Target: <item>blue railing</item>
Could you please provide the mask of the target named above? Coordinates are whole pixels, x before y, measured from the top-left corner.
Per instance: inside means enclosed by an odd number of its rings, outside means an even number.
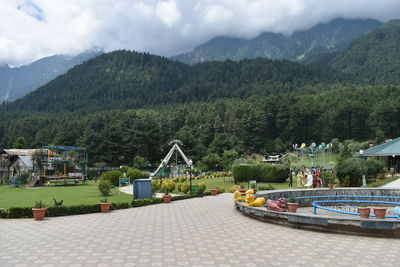
[[[355,206],[351,206],[344,203],[349,203],[366,204],[377,204],[396,205],[400,205],[400,202],[394,202],[378,201],[356,200],[322,200],[320,201],[316,201],[312,202],[312,205],[314,209],[314,214],[316,214],[317,210],[317,208],[328,211],[345,214],[350,215],[360,215],[360,213],[356,212],[345,211],[336,209],[328,208],[329,207],[319,205],[319,204],[326,203],[336,203],[354,208],[358,208]],[[352,197],[356,197],[361,198],[359,197],[374,198],[394,198],[399,199],[400,197],[389,197],[369,196],[351,196]],[[386,215],[385,218],[399,218],[399,216],[391,215]],[[370,217],[375,217],[375,215],[371,213]],[[345,196],[340,196],[340,197],[344,197]]]

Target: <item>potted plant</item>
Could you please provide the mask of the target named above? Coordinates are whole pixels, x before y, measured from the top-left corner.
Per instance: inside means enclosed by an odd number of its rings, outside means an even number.
[[[364,205],[360,205],[358,208],[358,213],[359,213],[361,218],[369,218],[370,212],[371,209],[368,207]]]
[[[325,171],[321,176],[323,183],[327,184],[327,185],[329,189],[333,189],[336,179],[335,173],[331,172],[329,172]]]
[[[171,179],[167,179],[163,181],[161,187],[164,193],[163,198],[163,202],[166,203],[170,203],[171,199],[171,195],[168,193],[171,192],[175,189],[175,184]],[[183,186],[182,184],[181,189],[183,192]]]
[[[376,219],[385,219],[386,212],[386,208],[381,208],[381,207],[379,208],[373,208],[375,216],[376,216]]]
[[[102,213],[106,213],[110,211],[111,202],[108,201],[107,198],[103,198],[105,199],[101,199],[100,202],[101,211]]]
[[[163,197],[163,203],[170,203],[171,201],[171,195],[169,194],[169,190],[167,189],[165,189]]]
[[[216,196],[218,192],[218,189],[216,188],[212,188],[211,187],[210,192],[212,196]]]
[[[294,196],[292,196],[287,200],[288,204],[288,211],[291,212],[296,213],[297,209],[299,205],[299,204]]]
[[[47,206],[45,202],[43,202],[40,200],[35,202],[35,206],[32,209],[35,221],[36,220],[43,220],[44,217],[47,209],[46,206]]]

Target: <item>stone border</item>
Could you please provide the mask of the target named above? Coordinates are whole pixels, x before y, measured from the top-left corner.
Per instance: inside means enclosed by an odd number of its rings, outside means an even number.
[[[396,237],[400,239],[400,220],[392,219],[372,219],[374,218],[365,219],[355,216],[354,217],[319,215],[308,215],[295,213],[271,211],[260,207],[246,207],[243,202],[236,202],[234,207],[245,215],[267,222],[303,229],[331,232],[349,234],[357,234],[371,236]],[[277,199],[281,197],[287,198],[291,196],[299,197],[316,196],[334,196],[338,195],[365,196],[400,196],[400,190],[393,189],[355,188],[339,188],[335,189],[310,189],[288,190],[260,191],[255,195],[269,199]],[[312,202],[319,199],[301,199],[299,203],[301,207],[310,207]]]

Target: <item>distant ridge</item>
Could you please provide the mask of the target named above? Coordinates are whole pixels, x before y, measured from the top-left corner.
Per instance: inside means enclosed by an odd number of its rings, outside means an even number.
[[[89,51],[76,55],[78,56],[56,55],[40,59],[28,65],[12,68],[5,64],[0,64],[0,102],[7,101],[13,101],[28,94],[28,93],[45,84],[51,80],[64,73],[74,66],[103,53],[99,51]]]
[[[286,36],[282,34],[266,32],[252,39],[244,39],[232,37],[216,37],[202,45],[196,47],[193,51],[186,53],[174,56],[172,58],[188,64],[217,60],[219,61],[227,59],[236,60],[261,57],[273,59],[283,59],[299,61],[307,60],[312,57],[321,54],[342,49],[348,45],[353,40],[381,26],[382,22],[370,19],[345,19],[339,18],[326,23],[321,23],[316,25],[308,30],[295,32],[290,36]]]

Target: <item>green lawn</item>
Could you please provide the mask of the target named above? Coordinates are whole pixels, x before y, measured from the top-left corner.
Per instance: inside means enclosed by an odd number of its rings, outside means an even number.
[[[11,188],[7,185],[0,185],[0,208],[21,207],[32,207],[36,201],[42,200],[50,206],[54,205],[53,197],[58,201],[64,200],[63,205],[67,206],[83,204],[94,204],[99,203],[99,200],[102,199],[98,190],[97,185],[92,182],[86,185],[56,186],[31,188]],[[200,183],[203,183],[207,185],[206,191],[213,187],[223,187],[228,193],[234,184],[232,177],[226,177],[224,178],[212,178],[192,181],[193,185]],[[118,193],[117,188],[111,189],[111,195],[107,198],[112,202],[130,202],[133,196],[122,193]],[[277,189],[287,188],[288,182],[278,184],[276,183],[269,183]],[[260,183],[257,185],[268,185],[265,183]],[[294,181],[294,187],[296,187],[296,181]],[[172,193],[180,193],[176,191]]]
[[[69,206],[83,204],[95,204],[100,202],[98,201],[104,197],[101,197],[96,184],[91,183],[86,185],[57,186],[47,187],[39,187],[30,189],[26,188],[11,188],[7,185],[0,185],[0,208],[19,207],[30,207],[34,205],[36,201],[42,200],[50,206],[54,205],[53,197],[58,201],[64,200],[63,205]],[[107,198],[113,202],[130,202],[132,199],[132,195],[123,194],[123,193],[118,194],[117,188],[111,189],[111,195]]]

